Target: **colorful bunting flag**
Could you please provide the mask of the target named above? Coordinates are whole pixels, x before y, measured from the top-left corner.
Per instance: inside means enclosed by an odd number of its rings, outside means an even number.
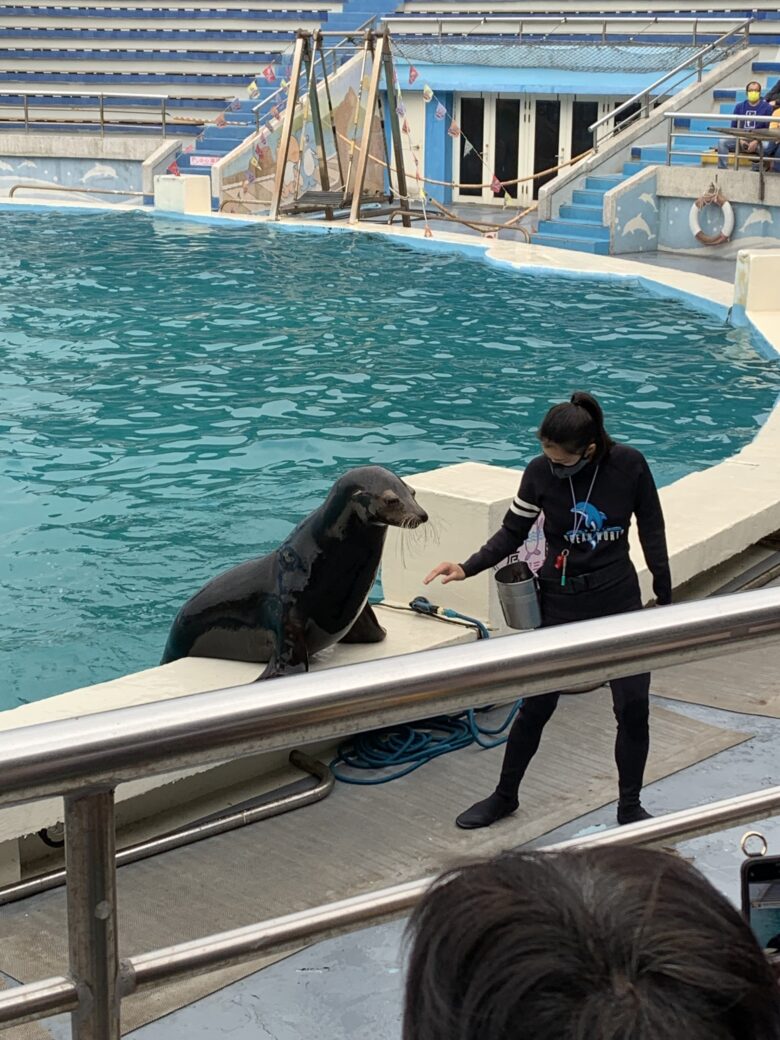
[[[491,239],[496,239],[497,237],[497,232],[495,231],[491,231],[484,234],[484,238]]]
[[[396,106],[396,112],[399,117],[403,117],[406,115],[406,111],[405,106],[402,101],[399,101]]]
[[[177,177],[181,175],[180,172],[177,161],[175,159],[167,168],[167,173]]]
[[[255,173],[251,168],[247,171],[246,178],[247,185],[251,185],[256,179]]]
[[[227,125],[227,121],[223,113],[219,113],[215,120],[215,124],[217,128],[223,128]]]
[[[270,65],[262,70],[262,75],[265,80],[270,84],[276,83],[276,75],[273,67],[274,66]]]
[[[230,108],[233,111],[239,111],[241,106],[241,102],[239,98],[234,98],[231,103]]]
[[[432,238],[433,234],[429,226],[427,224],[424,231],[424,237],[427,238]]]
[[[402,133],[407,134],[405,135],[410,135],[410,129],[408,123],[406,119],[404,119],[401,129]]]
[[[195,145],[191,143],[189,144],[188,144],[182,149],[183,153],[189,153],[193,151],[195,147]]]
[[[426,104],[430,102],[433,99],[434,95],[433,89],[427,84],[425,84],[422,91],[422,95],[423,99]]]
[[[280,114],[280,110],[279,110],[278,106],[273,106],[271,109],[270,115],[274,118],[278,118]]]
[[[409,70],[408,79],[409,85],[413,84],[419,76],[418,70],[412,65],[409,65]]]
[[[260,92],[257,83],[253,79],[247,88],[247,94],[250,99],[254,99],[258,97]]]
[[[495,195],[503,191],[503,186],[500,180],[498,179],[496,174],[494,173],[492,177],[491,184],[491,189]]]
[[[467,157],[470,153],[474,151],[474,148],[470,141],[464,139],[464,143],[463,158]]]
[[[281,81],[281,89],[285,90],[289,88],[289,82],[287,79],[283,78]]]
[[[440,102],[439,102],[435,111],[435,120],[443,120],[446,116],[446,109],[444,105]]]
[[[449,136],[455,138],[460,137],[461,131],[457,123],[453,120],[450,125],[447,132]]]

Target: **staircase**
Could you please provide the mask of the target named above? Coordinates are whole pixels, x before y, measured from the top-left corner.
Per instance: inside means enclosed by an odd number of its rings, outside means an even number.
[[[204,126],[195,141],[187,146],[177,157],[176,164],[179,173],[196,174],[210,176],[212,166],[238,146],[255,131],[256,123],[255,114],[253,110],[258,103],[258,99],[244,100],[235,99],[215,123]],[[269,114],[266,108],[265,115]]]
[[[571,204],[562,205],[556,218],[541,221],[531,240],[535,244],[604,255],[609,255],[609,228],[603,223],[603,203],[606,192],[648,166],[665,164],[667,160],[666,144],[651,144],[632,148],[630,160],[624,163],[620,174],[584,177],[584,188],[574,190]],[[685,137],[685,149],[696,154],[688,155],[673,155],[673,165],[717,165],[717,156],[712,150],[716,141],[711,136]],[[713,100],[719,103],[718,110],[725,115],[731,113],[736,103],[745,99],[745,90],[718,89],[713,92]],[[714,122],[706,118],[675,120],[675,129],[704,132]],[[768,78],[767,87],[776,81],[771,74]],[[776,63],[776,74],[780,74],[780,63]],[[755,72],[758,64],[768,64],[755,62],[752,67]],[[733,166],[733,157],[729,157],[729,164]]]

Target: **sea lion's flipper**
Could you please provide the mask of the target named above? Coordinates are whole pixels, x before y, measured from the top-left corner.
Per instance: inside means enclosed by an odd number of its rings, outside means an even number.
[[[344,643],[374,643],[383,641],[386,637],[386,631],[379,623],[370,604],[366,604],[348,632],[343,636],[339,642]]]
[[[305,636],[305,624],[292,613],[288,613],[283,620],[281,636],[278,640],[279,644],[275,649],[263,673],[258,677],[258,681],[277,677],[305,672],[309,670],[308,651]]]

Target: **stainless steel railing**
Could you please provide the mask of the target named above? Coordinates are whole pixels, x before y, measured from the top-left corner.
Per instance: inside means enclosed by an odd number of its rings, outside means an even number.
[[[551,25],[552,29],[544,34],[544,40],[561,40],[555,34],[560,27],[573,26],[578,36],[586,32],[585,26],[600,26],[601,43],[609,43],[611,37],[621,37],[614,42],[644,43],[643,36],[652,34],[653,27],[661,26],[674,27],[677,36],[690,36],[694,47],[701,36],[709,37],[720,35],[724,22],[731,20],[717,17],[674,17],[633,15],[616,13],[606,17],[598,14],[562,15],[524,15],[514,12],[489,15],[464,15],[453,12],[445,15],[416,16],[412,14],[399,14],[382,17],[382,23],[406,36],[414,35],[411,27],[418,25],[426,26],[426,34],[431,32],[430,26],[435,26],[439,37],[454,35],[453,28],[470,27],[466,35],[475,38],[474,27],[485,26],[488,31],[492,25],[515,26],[514,35],[521,44],[525,35],[531,35],[533,42],[544,42],[537,39],[541,26]],[[631,29],[637,28],[638,32],[627,41],[623,39],[626,24]],[[717,26],[717,31],[701,28],[709,25]],[[499,36],[510,36],[509,31],[502,31]]]
[[[123,121],[114,121],[106,117],[106,99],[123,99],[135,101],[148,100],[159,101],[161,135],[165,138],[169,120],[167,108],[169,96],[160,94],[93,92],[73,90],[54,91],[36,90],[34,91],[15,91],[9,92],[21,99],[23,111],[22,116],[25,128],[25,133],[29,131],[31,123],[35,124],[34,111],[31,119],[30,99],[65,98],[89,98],[98,102],[98,123],[102,137],[104,136],[106,124]],[[70,110],[93,112],[92,107],[85,105],[80,106],[70,106]],[[36,121],[51,123],[52,119]],[[126,108],[132,109],[133,105]]]
[[[757,137],[758,147],[755,153],[740,152],[738,138],[731,138],[735,141],[734,156],[734,168],[739,171],[741,161],[744,161],[744,169],[758,172],[758,194],[760,202],[764,200],[765,188],[765,147],[770,144],[780,143],[780,134],[770,130],[770,123],[780,121],[777,116],[741,115],[716,113],[673,112],[666,113],[667,127],[667,144],[666,165],[672,165],[674,157],[691,156],[701,157],[701,151],[685,150],[685,138],[702,138],[711,139],[717,144],[723,135],[723,128],[730,128],[732,123],[742,124],[752,122],[761,124],[761,134]],[[717,125],[703,130],[693,130],[675,125],[678,120],[705,119]],[[680,139],[683,143],[682,148],[676,144]],[[770,152],[766,162],[774,153]],[[717,124],[723,125],[720,129]]]
[[[117,954],[114,825],[114,789],[119,783],[142,776],[343,736],[378,726],[516,697],[519,688],[525,696],[759,646],[780,636],[780,589],[774,588],[512,636],[313,673],[0,733],[0,806],[19,804],[54,795],[65,796],[66,854],[70,974],[0,993],[0,1024],[13,1024],[71,1010],[75,1040],[118,1040],[121,997],[138,989],[250,958],[260,951],[278,948],[407,911],[424,889],[428,879],[131,958],[121,964]],[[668,840],[767,815],[780,808],[780,787],[595,836],[595,843]]]
[[[588,129],[593,136],[593,148],[595,153],[603,142],[622,130],[622,123],[614,123],[615,119],[628,110],[638,110],[642,118],[647,119],[650,115],[653,98],[659,96],[659,88],[668,85],[662,95],[667,96],[678,89],[695,69],[697,82],[701,82],[705,65],[704,58],[724,45],[730,38],[741,35],[742,39],[737,45],[746,48],[749,44],[750,26],[753,20],[749,17],[701,49],[648,86],[590,125]],[[597,130],[610,121],[613,125],[612,131],[600,139]],[[681,82],[671,88],[671,80],[682,76]]]

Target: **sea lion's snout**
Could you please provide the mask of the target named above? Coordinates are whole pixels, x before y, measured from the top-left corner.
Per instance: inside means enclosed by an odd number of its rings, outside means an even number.
[[[415,500],[415,492],[406,485],[402,485],[398,488],[389,489],[380,494],[380,506],[378,514],[384,522],[390,525],[413,529],[418,527],[428,521],[428,514]]]

